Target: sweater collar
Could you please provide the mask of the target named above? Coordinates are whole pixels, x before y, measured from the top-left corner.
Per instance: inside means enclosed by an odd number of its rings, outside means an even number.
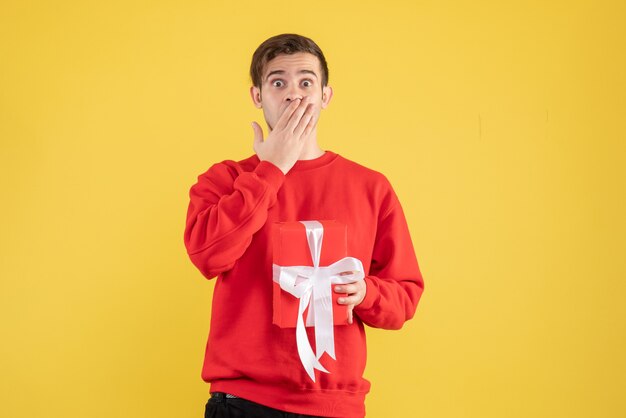
[[[336,158],[337,154],[329,150],[325,150],[323,154],[317,158],[305,160],[297,160],[291,170],[298,171],[312,169],[324,166],[330,163]]]
[[[334,152],[329,150],[324,150],[324,154],[318,157],[313,159],[303,160],[297,160],[293,167],[292,167],[290,171],[300,171],[318,168],[330,164],[339,155]],[[253,158],[258,162],[260,162],[258,155],[254,154]]]

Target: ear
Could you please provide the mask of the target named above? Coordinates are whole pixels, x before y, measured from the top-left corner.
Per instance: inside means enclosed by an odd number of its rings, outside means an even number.
[[[250,94],[254,104],[258,109],[262,108],[261,90],[255,86],[251,86],[250,89]]]
[[[324,110],[328,105],[332,97],[333,93],[332,87],[331,87],[327,85],[323,87],[322,92],[322,102],[321,106]]]

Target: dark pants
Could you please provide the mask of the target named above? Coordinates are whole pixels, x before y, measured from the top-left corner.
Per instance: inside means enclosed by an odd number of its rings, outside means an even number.
[[[261,405],[242,398],[228,398],[222,393],[217,392],[212,394],[205,407],[205,418],[319,418],[314,416],[292,413],[287,412]]]

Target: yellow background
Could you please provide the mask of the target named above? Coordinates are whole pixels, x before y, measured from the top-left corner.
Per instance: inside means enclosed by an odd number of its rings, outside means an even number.
[[[183,235],[189,188],[212,163],[228,158],[239,159],[252,155],[252,119],[267,126],[250,100],[248,70],[253,50],[266,38],[286,31],[314,38],[327,56],[334,97],[317,125],[320,145],[386,174],[400,195],[427,287],[415,318],[399,331],[369,330],[368,377],[374,383],[367,401],[368,417],[626,417],[625,188],[626,9],[622,1],[503,2],[499,1],[318,1],[314,2],[118,1],[3,2],[0,12],[0,187],[0,276],[0,415],[4,417],[202,417],[209,387],[200,378],[213,284],[202,277],[185,254]]]

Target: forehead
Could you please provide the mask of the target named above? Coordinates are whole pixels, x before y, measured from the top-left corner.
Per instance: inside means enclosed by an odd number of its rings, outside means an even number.
[[[287,73],[295,73],[301,70],[306,69],[314,71],[315,73],[319,75],[320,65],[319,59],[314,55],[306,52],[300,52],[292,54],[282,54],[277,56],[266,64],[263,74],[264,79],[269,72],[280,70],[284,71]]]

